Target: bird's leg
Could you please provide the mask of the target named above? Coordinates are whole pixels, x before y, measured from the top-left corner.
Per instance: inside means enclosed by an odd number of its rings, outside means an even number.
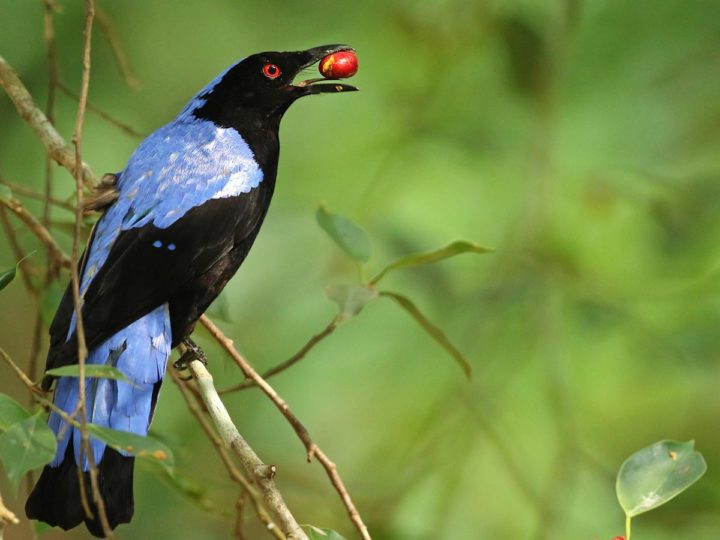
[[[200,361],[203,365],[207,366],[208,362],[207,357],[203,350],[188,336],[182,343],[185,349],[180,358],[174,362],[173,367],[178,370],[185,370],[192,361],[196,360]]]

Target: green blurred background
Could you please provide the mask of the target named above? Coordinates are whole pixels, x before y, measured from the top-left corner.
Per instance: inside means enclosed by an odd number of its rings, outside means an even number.
[[[334,307],[322,294],[327,284],[355,282],[356,269],[315,224],[314,211],[320,202],[365,226],[374,243],[370,272],[397,256],[466,238],[497,249],[492,255],[465,255],[437,265],[390,275],[385,286],[409,295],[471,361],[475,374],[469,383],[449,356],[395,305],[381,298],[319,345],[302,363],[272,381],[338,467],[375,539],[609,539],[623,531],[623,513],[615,501],[614,474],[627,455],[660,439],[695,440],[710,466],[706,477],[675,501],[634,521],[634,539],[720,538],[720,264],[720,3],[715,0],[558,0],[305,2],[212,0],[195,2],[101,1],[143,86],[135,91],[125,85],[103,34],[95,33],[90,101],[145,134],[169,121],[198,89],[236,59],[261,50],[292,50],[345,41],[359,51],[361,93],[303,100],[288,112],[281,131],[282,151],[276,196],[253,253],[227,288],[224,329],[259,370],[286,359],[334,316]],[[152,431],[173,446],[180,471],[203,487],[212,507],[206,512],[141,467],[136,476],[136,515],[131,525],[119,528],[119,538],[211,539],[231,536],[236,490],[171,382],[163,390]],[[306,463],[303,447],[266,397],[252,389],[225,399],[241,431],[265,461],[279,466],[278,484],[299,520],[356,537],[320,466]],[[16,69],[39,103],[45,104],[47,80],[41,1],[0,0],[0,52]],[[7,180],[38,189],[43,186],[44,151],[5,95],[0,95],[0,171]],[[28,360],[35,306],[18,279],[0,294],[0,345],[24,366]],[[88,112],[83,156],[99,172],[120,170],[139,141]],[[80,84],[82,2],[66,0],[56,18],[62,81],[77,91]],[[219,387],[241,381],[240,374],[201,333]],[[77,104],[60,94],[57,113],[58,128],[69,140]],[[27,402],[24,391],[4,365],[0,370],[0,390]],[[69,250],[69,212],[55,209],[56,237]],[[58,169],[54,193],[63,198],[72,194],[72,178]],[[3,479],[0,487],[8,505],[22,513],[24,490],[16,498]],[[30,538],[27,522],[5,531],[9,540]],[[5,237],[0,239],[0,269],[14,264]],[[18,225],[24,250],[39,249],[35,240]],[[44,533],[45,538],[87,538],[79,528],[70,534]],[[266,537],[248,524],[247,538]],[[39,203],[22,199],[38,215]]]

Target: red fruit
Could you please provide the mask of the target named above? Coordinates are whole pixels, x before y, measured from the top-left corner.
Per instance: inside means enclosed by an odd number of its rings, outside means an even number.
[[[327,79],[336,79],[352,77],[358,71],[358,59],[354,52],[350,51],[343,51],[328,55],[321,60],[319,66],[320,73]]]
[[[614,540],[625,540],[625,537],[623,536],[617,536],[612,539]]]

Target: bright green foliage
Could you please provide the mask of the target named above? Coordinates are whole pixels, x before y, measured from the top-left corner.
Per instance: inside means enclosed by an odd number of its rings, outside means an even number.
[[[371,253],[371,246],[370,241],[365,231],[359,226],[347,217],[329,212],[323,205],[317,209],[316,218],[319,224],[325,231],[336,243],[340,248],[357,262],[364,263],[370,259]]]
[[[462,241],[456,241],[444,247],[428,252],[410,255],[399,259],[385,266],[376,276],[371,279],[370,284],[376,284],[388,273],[398,269],[431,264],[464,253],[472,253],[481,254],[493,251],[491,248],[484,247],[472,242]]]
[[[13,267],[7,270],[0,272],[0,290],[4,289],[9,283],[13,281],[16,276],[17,266],[13,266]]]
[[[34,253],[33,251],[27,255],[17,262],[15,266],[5,271],[0,272],[0,290],[4,289],[7,285],[15,279],[19,265],[28,257]]]
[[[335,321],[339,324],[345,322],[356,315],[370,302],[374,300],[378,297],[378,292],[374,288],[360,285],[356,286],[350,285],[332,285],[326,288],[326,294],[329,299],[338,304],[339,309],[339,313]]]
[[[0,394],[0,431],[4,431],[14,424],[19,423],[32,415],[15,400],[4,394]]]
[[[684,443],[673,441],[660,441],[635,453],[624,462],[618,473],[616,485],[617,497],[627,516],[632,517],[648,511],[664,504],[684,491],[703,476],[708,468],[701,453],[694,449],[694,440]]]
[[[31,470],[44,465],[53,459],[56,449],[56,440],[54,435],[47,425],[44,413],[38,413],[10,426],[0,436],[0,458],[3,463],[6,474],[12,483],[16,484],[25,473]]]

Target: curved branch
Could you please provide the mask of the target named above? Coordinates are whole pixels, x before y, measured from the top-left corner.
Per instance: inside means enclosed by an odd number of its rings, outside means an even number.
[[[276,392],[254,369],[234,347],[233,343],[207,316],[202,315],[200,321],[213,337],[225,350],[240,368],[248,379],[252,380],[273,402],[290,424],[306,449],[308,462],[315,457],[324,468],[331,482],[338,493],[344,505],[351,520],[364,540],[371,540],[369,533],[342,480],[337,471],[336,466],[312,439],[307,429],[293,413],[286,402]]]
[[[19,524],[19,520],[14,513],[5,507],[1,494],[0,497],[0,540],[3,535],[3,529],[6,524],[16,525]]]
[[[310,350],[316,346],[321,341],[333,333],[338,326],[337,319],[333,318],[331,322],[320,332],[312,336],[308,342],[297,352],[287,360],[265,371],[261,376],[263,379],[267,379],[289,368],[304,358]],[[244,381],[234,386],[220,390],[219,394],[224,394],[242,390],[256,386],[255,380],[247,379]]]
[[[193,360],[188,364],[188,368],[197,382],[200,393],[220,436],[225,444],[233,449],[238,456],[243,467],[247,473],[254,481],[262,493],[264,501],[273,514],[286,536],[288,540],[308,540],[307,536],[292,516],[274,482],[275,466],[266,466],[240,434],[229,415],[214,386],[212,376],[199,360]]]
[[[72,173],[77,169],[75,151],[58,132],[42,110],[37,105],[29,92],[13,69],[1,55],[0,57],[0,84],[13,102],[20,116],[34,131],[45,147],[48,154],[56,161]],[[85,186],[90,187],[95,183],[95,175],[87,163],[82,162],[82,181]]]
[[[201,405],[202,396],[198,393],[196,389],[180,378],[176,370],[171,368],[170,373],[172,378],[184,399],[189,409],[217,451],[231,479],[240,485],[244,493],[249,493],[253,507],[258,518],[263,524],[265,528],[279,540],[285,540],[286,538],[261,505],[260,496],[255,488],[241,473],[232,460],[225,446],[224,442],[213,429],[204,414]]]
[[[51,257],[56,264],[61,267],[70,268],[71,264],[71,259],[60,247],[44,225],[34,216],[28,212],[18,200],[12,197],[0,197],[0,205],[6,208],[21,220],[48,250]]]

